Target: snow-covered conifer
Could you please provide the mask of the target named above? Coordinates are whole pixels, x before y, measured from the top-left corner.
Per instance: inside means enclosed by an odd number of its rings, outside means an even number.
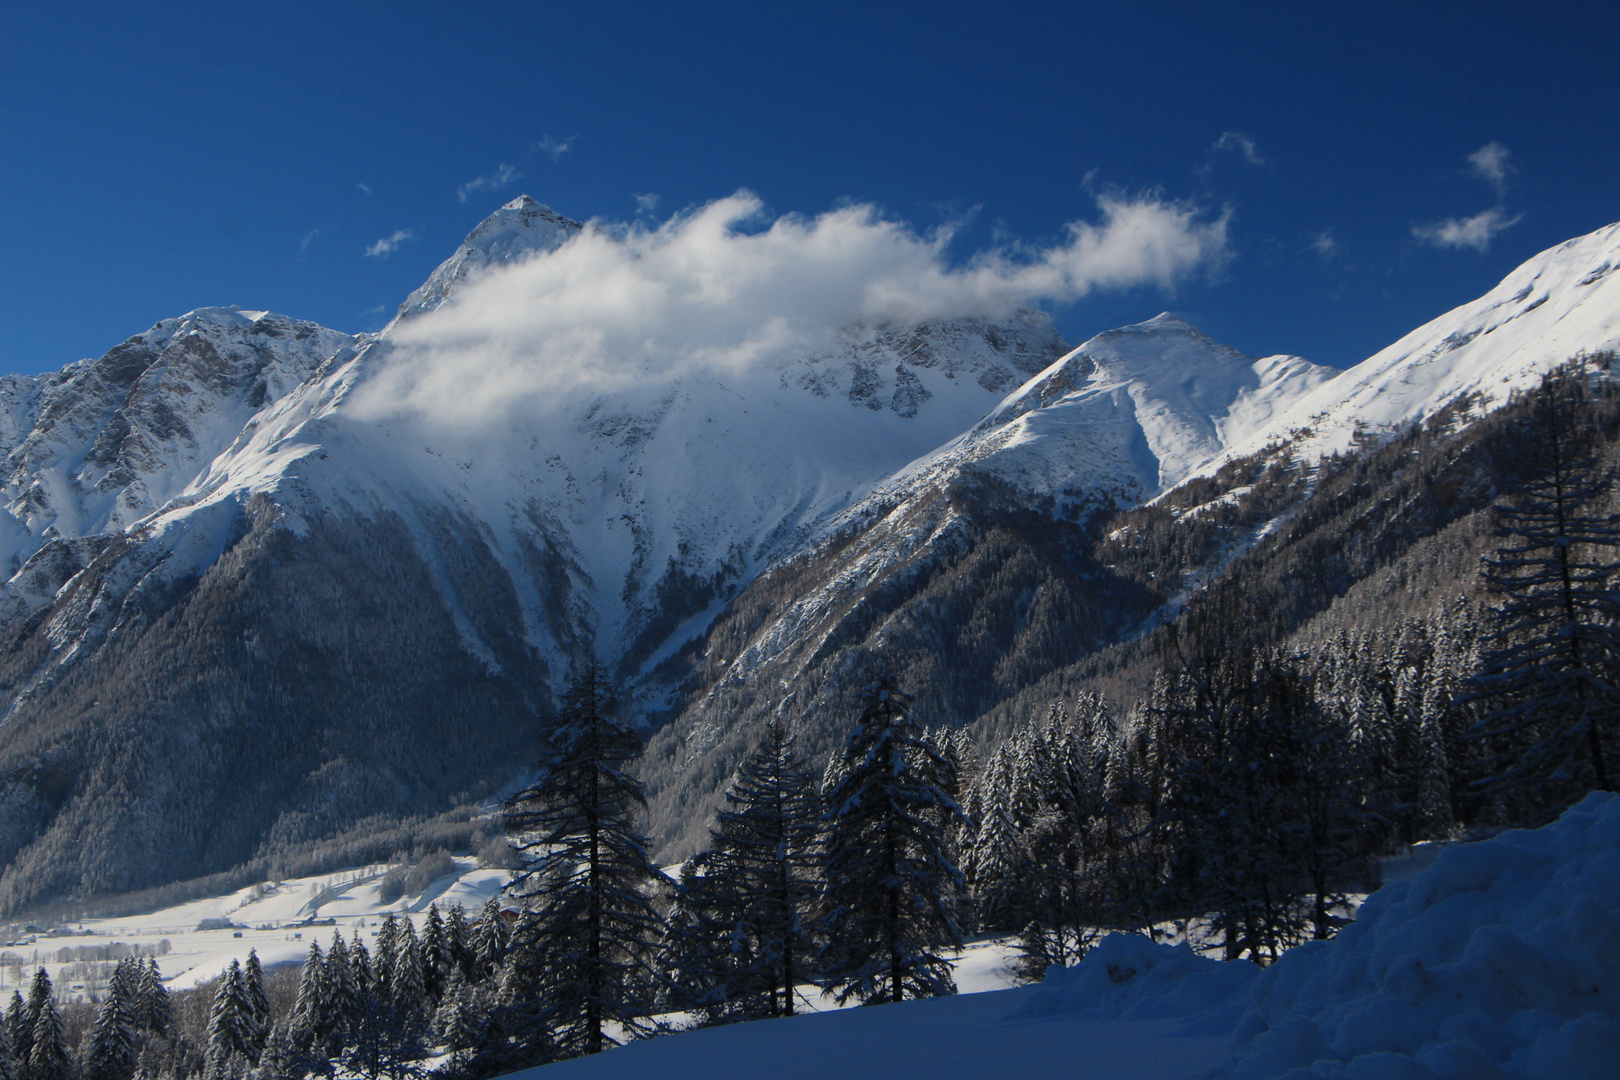
[[[173,1027],[173,1008],[169,992],[163,984],[156,960],[148,957],[145,962],[140,964],[136,972],[135,993],[137,1024],[141,1030],[159,1037],[168,1037]]]
[[[486,902],[472,931],[471,949],[475,962],[472,981],[477,982],[490,977],[500,970],[505,962],[509,936],[509,927],[497,897],[491,897]]]
[[[829,795],[823,911],[827,935],[822,982],[843,1002],[853,999],[874,1003],[954,993],[956,988],[943,950],[962,947],[962,936],[952,914],[949,891],[961,887],[961,875],[951,861],[937,820],[940,808],[956,806],[933,780],[943,766],[931,744],[919,736],[906,711],[911,698],[888,678],[868,689],[865,708],[842,754],[842,775]]]
[[[250,1063],[254,1060],[254,1044],[258,1031],[240,963],[234,959],[222,977],[213,997],[209,1015],[206,1055],[208,1069],[210,1076],[227,1076],[238,1068],[231,1059],[240,1058]]]
[[[795,986],[812,979],[814,952],[812,909],[819,891],[819,798],[795,751],[792,738],[779,724],[772,724],[760,748],[744,762],[726,795],[726,807],[718,814],[708,853],[689,864],[676,890],[669,937],[670,963],[697,1004],[716,1020],[793,1014]]]
[[[5,1014],[4,1022],[14,1069],[20,1074],[25,1068],[31,1044],[31,1026],[28,1020],[28,1008],[19,990],[15,990]]]
[[[289,1020],[288,1033],[290,1044],[300,1053],[310,1052],[319,1042],[329,1026],[327,996],[323,955],[318,942],[312,942],[301,971],[300,982]]]
[[[242,987],[247,1004],[250,1027],[246,1055],[250,1061],[257,1062],[268,1037],[272,1023],[271,1011],[263,982],[263,970],[255,949],[251,949],[243,970]]]
[[[451,969],[455,962],[447,939],[445,923],[436,904],[431,904],[425,921],[421,939],[424,985],[430,1002],[435,1003],[440,999]]]
[[[504,1031],[520,1033],[508,1053],[572,1056],[597,1052],[625,1037],[647,1032],[654,1003],[655,957],[663,923],[647,894],[648,887],[665,879],[649,859],[646,842],[634,827],[634,814],[646,804],[642,786],[625,768],[642,752],[641,738],[616,716],[617,706],[604,669],[587,663],[563,697],[537,781],[505,803],[504,818],[509,836],[526,861],[514,874],[509,893],[531,912],[512,937],[508,975],[512,1003],[505,1007]],[[529,1041],[528,1032],[549,1034],[551,1046]]]
[[[138,977],[128,960],[121,960],[116,967],[88,1038],[83,1069],[84,1080],[129,1080],[134,1070],[137,1052],[137,1005],[133,980]]]
[[[26,1080],[66,1080],[71,1070],[71,1062],[62,1020],[53,1000],[49,995],[49,984],[47,980],[45,995],[39,1006],[31,1034],[31,1041]]]

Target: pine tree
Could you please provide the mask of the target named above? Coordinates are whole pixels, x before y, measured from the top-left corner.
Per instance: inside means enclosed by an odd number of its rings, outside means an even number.
[[[472,1003],[472,990],[466,983],[458,969],[453,969],[445,986],[440,1005],[435,1014],[432,1029],[433,1036],[449,1051],[456,1052],[470,1050],[477,1046],[482,1036],[478,1014]]]
[[[421,945],[424,985],[430,1005],[435,1005],[440,1000],[451,970],[455,963],[447,937],[447,928],[436,904],[430,904],[421,939]]]
[[[19,1011],[14,1006],[12,1015],[19,1020],[13,1039],[18,1070],[24,1080],[33,1080],[32,1064],[35,1035],[42,1016],[51,1003],[53,987],[47,973],[43,967],[37,969],[30,986],[25,1006]]]
[[[939,824],[941,808],[958,809],[935,781],[943,766],[930,742],[920,736],[907,714],[910,697],[889,678],[867,689],[865,709],[842,754],[841,776],[829,797],[823,916],[828,942],[824,950],[823,985],[834,991],[840,1004],[853,998],[871,1004],[955,993],[950,965],[941,952],[963,946],[949,894],[962,886],[961,876],[949,857]]]
[[[646,804],[642,786],[625,769],[643,750],[639,736],[615,717],[616,703],[603,668],[589,663],[562,697],[560,711],[536,782],[504,803],[504,823],[515,847],[524,854],[525,863],[513,876],[510,893],[531,911],[509,943],[508,1004],[500,1028],[516,1041],[504,1049],[516,1058],[592,1054],[618,1041],[619,1033],[635,1036],[646,1032],[653,1007],[654,961],[663,923],[644,890],[665,878],[649,860],[646,843],[634,828],[633,815]],[[534,1037],[549,1034],[550,1046]]]
[[[135,1067],[137,1053],[136,1038],[138,1003],[136,997],[138,975],[131,960],[125,959],[119,961],[109,982],[107,992],[89,1036],[84,1066],[85,1080],[129,1080]]]
[[[272,1022],[271,1011],[264,987],[262,967],[255,950],[250,949],[249,957],[243,971],[242,986],[248,1009],[249,1024],[246,1055],[250,1061],[257,1062],[269,1035]]]
[[[173,1008],[168,989],[164,987],[156,960],[149,957],[138,969],[135,989],[137,1024],[139,1029],[161,1038],[169,1035],[173,1027]]]
[[[445,933],[447,956],[450,963],[461,971],[464,981],[469,985],[477,980],[475,976],[476,955],[472,946],[473,931],[462,905],[457,903],[450,908],[445,924]],[[450,977],[447,970],[446,978]]]
[[[10,1026],[9,1022],[0,1022],[0,1080],[18,1080],[18,1077],[13,1046],[10,1036]],[[13,1003],[13,1009],[22,1005],[20,997],[14,994]],[[7,1016],[6,1021],[11,1019]]]
[[[49,993],[49,984],[46,980],[46,993],[39,1007],[31,1035],[30,1053],[26,1075],[27,1080],[66,1080],[71,1070],[71,1061],[61,1018]]]
[[[1612,487],[1590,450],[1584,370],[1550,374],[1535,393],[1531,427],[1523,449],[1535,471],[1512,498],[1495,506],[1498,549],[1485,565],[1487,583],[1502,599],[1495,611],[1496,627],[1468,698],[1489,710],[1472,732],[1491,749],[1481,787],[1487,791],[1523,785],[1541,805],[1557,805],[1593,788],[1615,790],[1610,760],[1620,723],[1620,594],[1615,587],[1620,571],[1620,523],[1604,509]]]
[[[318,942],[312,942],[302,968],[300,982],[289,1021],[288,1032],[290,1045],[303,1056],[323,1048],[323,1036],[330,1026],[324,959]]]
[[[29,1018],[29,1009],[18,990],[14,990],[13,996],[4,1017],[4,1024],[11,1049],[13,1066],[19,1075],[25,1072],[32,1044],[31,1037],[32,1024]]]
[[[372,976],[378,992],[385,998],[391,996],[391,987],[393,979],[393,967],[401,921],[390,911],[385,917],[375,938],[376,956],[372,968]]]
[[[492,896],[486,902],[471,933],[471,953],[473,964],[469,981],[480,982],[496,974],[504,966],[509,942],[509,928],[498,899]]]
[[[323,976],[326,1010],[325,1015],[326,1025],[319,1033],[328,1058],[338,1056],[361,1012],[361,1000],[349,954],[349,949],[340,933],[335,931],[323,968]],[[358,941],[360,933],[357,929],[354,935]]]
[[[356,929],[348,949],[350,970],[353,978],[357,998],[378,992],[378,983],[373,962],[360,932]]]
[[[209,1076],[224,1076],[241,1068],[233,1061],[238,1058],[250,1063],[255,1060],[253,1045],[258,1031],[240,963],[234,960],[221,979],[213,998],[209,1015],[206,1057]]]
[[[680,921],[669,936],[676,954],[675,964],[696,1000],[714,1020],[793,1014],[795,987],[812,976],[811,912],[819,890],[818,832],[821,807],[809,774],[799,761],[790,735],[778,724],[772,724],[761,747],[744,762],[726,795],[726,808],[718,814],[708,854],[689,864],[674,895]]]
[[[393,1011],[395,1022],[416,1035],[424,1034],[430,1010],[425,984],[424,963],[421,946],[410,918],[404,918],[395,936],[392,963],[392,980],[388,988],[388,1001]]]

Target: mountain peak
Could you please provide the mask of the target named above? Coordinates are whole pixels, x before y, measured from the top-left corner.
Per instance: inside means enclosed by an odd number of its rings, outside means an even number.
[[[467,278],[493,266],[521,261],[535,254],[555,250],[584,229],[583,223],[567,217],[524,194],[506,203],[471,230],[455,253],[437,268],[424,284],[412,293],[399,308],[395,321],[410,318],[435,309],[444,303]]]
[[[1185,330],[1197,332],[1195,327],[1168,311],[1165,311],[1143,322],[1136,324],[1134,328],[1143,328]],[[1131,329],[1134,327],[1128,327],[1124,329]]]

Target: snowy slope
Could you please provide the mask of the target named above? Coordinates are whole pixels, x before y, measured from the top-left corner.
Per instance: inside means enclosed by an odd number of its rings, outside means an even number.
[[[34,377],[12,376],[0,381],[0,500],[0,564],[13,573],[48,540],[122,532],[181,492],[204,467],[233,441],[251,416],[306,381],[322,362],[357,342],[354,337],[266,312],[205,308],[159,323],[96,360],[81,361],[58,372]]]
[[[569,1078],[653,1074],[679,1080],[721,1076],[869,1080],[1060,1076],[1106,1080],[1263,1080],[1607,1080],[1620,1058],[1620,798],[1600,792],[1543,829],[1450,848],[1412,881],[1387,885],[1363,904],[1357,921],[1332,940],[1298,947],[1264,972],[1246,962],[1222,963],[1136,936],[1111,935],[1074,968],[1054,970],[1038,987],[729,1026],[639,1043],[512,1076]]]
[[[1297,400],[1335,377],[1339,371],[1291,356],[1273,356],[1256,360],[1218,343],[1167,312],[1152,319],[1097,335],[1017,390],[969,431],[899,473],[881,492],[936,481],[943,473],[967,471],[994,476],[1035,498],[1113,491],[1126,501],[1156,494],[1248,437]]]
[[[466,281],[492,268],[556,249],[584,228],[583,224],[568,218],[524,195],[514,199],[482,222],[467,236],[455,254],[440,265],[422,286],[412,292],[400,307],[393,323],[435,310]]]
[[[399,516],[454,612],[466,652],[498,667],[472,606],[445,574],[471,539],[502,567],[524,615],[521,636],[552,672],[589,649],[633,678],[700,631],[735,590],[900,468],[973,424],[1012,386],[1049,365],[1064,346],[1041,313],[942,324],[850,326],[820,353],[787,356],[740,370],[696,367],[559,397],[545,408],[471,422],[366,406],[366,392],[403,363],[395,331],[457,299],[458,291],[500,268],[554,251],[585,228],[524,196],[489,217],[402,307],[393,328],[374,338],[354,339],[268,316],[207,311],[161,325],[138,342],[147,371],[135,393],[103,393],[67,445],[48,424],[54,399],[23,384],[0,417],[21,439],[14,458],[9,552],[24,560],[49,538],[60,542],[7,584],[0,611],[16,619],[45,603],[95,559],[102,545],[79,540],[126,532],[137,548],[81,617],[66,613],[51,624],[58,656],[82,656],[137,586],[149,593],[207,570],[243,528],[243,507],[253,498],[268,499],[295,533],[330,515],[376,521]],[[160,434],[119,443],[137,470],[110,471],[92,451],[137,399],[170,424],[132,422]],[[236,396],[197,392],[208,362]],[[87,368],[103,371],[120,362],[117,350]]]
[[[859,530],[859,539],[840,547],[839,561],[821,589],[804,591],[738,660],[739,677],[798,643],[789,627],[826,625],[826,613],[844,604],[847,593],[863,590],[899,567],[915,565],[932,548],[942,557],[953,557],[958,548],[962,508],[938,494],[973,479],[991,478],[1000,498],[1023,508],[1047,507],[1062,516],[1111,499],[1128,506],[1174,483],[1301,394],[1335,376],[1336,370],[1291,357],[1251,358],[1216,342],[1167,312],[1145,322],[1099,334],[1022,385],[964,433],[904,466],[827,527],[830,534]]]
[[[1429,322],[1327,384],[1321,385],[1271,420],[1229,444],[1227,451],[1198,471],[1208,475],[1226,461],[1256,453],[1272,444],[1291,440],[1297,454],[1308,459],[1349,449],[1359,431],[1372,435],[1430,415],[1464,394],[1478,394],[1482,409],[1503,402],[1511,392],[1535,386],[1544,371],[1581,353],[1595,353],[1620,348],[1620,226],[1620,222],[1551,248],[1525,262],[1488,293]]]
[[[1096,336],[1017,388],[963,434],[906,465],[825,527],[810,546],[773,566],[720,617],[686,689],[684,708],[649,744],[649,759],[682,764],[657,771],[649,785],[655,841],[682,855],[704,839],[699,822],[720,797],[718,789],[768,717],[789,721],[809,753],[824,754],[842,744],[845,710],[858,704],[838,697],[867,684],[884,655],[926,656],[939,664],[953,696],[923,701],[931,722],[966,715],[1011,689],[990,666],[999,655],[1031,677],[1051,656],[1034,643],[1043,620],[1073,620],[1090,635],[1124,631],[1109,622],[1123,605],[1108,603],[1095,584],[1071,582],[1072,564],[1062,546],[1084,535],[1075,525],[1109,502],[1130,506],[1175,480],[1335,371],[1294,357],[1248,358],[1167,314]],[[966,636],[964,626],[1002,626],[999,637]],[[1064,609],[1041,614],[1036,603]]]

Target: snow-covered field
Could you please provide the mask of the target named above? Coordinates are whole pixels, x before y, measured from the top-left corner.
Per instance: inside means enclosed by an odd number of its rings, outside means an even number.
[[[1620,795],[1594,794],[1551,826],[1439,850],[1424,868],[1428,853],[1366,900],[1355,923],[1331,941],[1301,946],[1268,969],[1203,959],[1185,947],[1158,946],[1139,936],[1111,935],[1076,968],[1054,971],[1040,986],[709,1029],[639,1043],[517,1076],[540,1080],[656,1074],[668,1080],[769,1077],[779,1080],[885,1080],[1047,1075],[1104,1080],[1260,1080],[1611,1080],[1620,1073]]]
[[[72,924],[73,936],[25,935],[33,941],[0,950],[0,990],[16,986],[16,957],[21,959],[23,981],[30,979],[36,966],[44,966],[59,986],[62,963],[57,959],[60,949],[121,943],[138,947],[145,956],[169,946],[156,957],[167,986],[184,989],[218,976],[234,960],[245,960],[250,950],[256,950],[265,968],[303,961],[311,943],[318,941],[324,950],[337,930],[348,940],[358,928],[373,938],[384,913],[415,913],[419,931],[429,904],[437,904],[442,912],[459,902],[472,920],[506,880],[505,870],[478,868],[475,858],[459,858],[456,875],[440,878],[420,894],[384,904],[379,896],[384,865],[336,874],[256,885],[224,896],[199,900],[147,914]],[[74,977],[60,987],[73,996],[82,996],[92,987],[72,988],[86,980]],[[198,930],[204,920],[229,920],[231,928]],[[313,920],[333,920],[335,925],[298,925]]]

